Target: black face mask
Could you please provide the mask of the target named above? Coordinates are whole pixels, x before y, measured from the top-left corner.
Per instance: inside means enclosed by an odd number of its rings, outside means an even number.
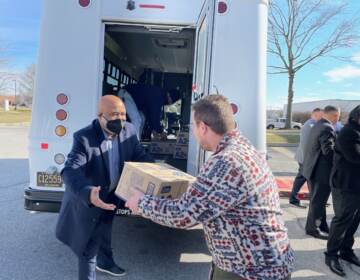
[[[123,127],[123,123],[122,120],[118,119],[112,120],[107,120],[104,116],[104,118],[107,122],[106,124],[106,128],[113,133],[117,135],[121,132]]]

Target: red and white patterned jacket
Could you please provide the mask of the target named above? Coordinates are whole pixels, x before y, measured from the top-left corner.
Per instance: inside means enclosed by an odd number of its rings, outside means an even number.
[[[220,269],[237,274],[245,279],[278,280],[283,279],[291,273],[294,261],[293,253],[291,248],[282,216],[276,182],[265,160],[256,150],[246,138],[241,135],[238,131],[234,130],[224,136],[214,153],[202,167],[196,180],[180,199],[168,200],[146,195],[139,201],[139,210],[141,215],[157,223],[176,228],[189,228],[197,224],[202,223],[205,234],[206,240],[214,262]]]

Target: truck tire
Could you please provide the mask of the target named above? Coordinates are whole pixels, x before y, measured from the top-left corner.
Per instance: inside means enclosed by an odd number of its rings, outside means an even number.
[[[268,124],[267,129],[274,129],[274,125],[269,125]]]

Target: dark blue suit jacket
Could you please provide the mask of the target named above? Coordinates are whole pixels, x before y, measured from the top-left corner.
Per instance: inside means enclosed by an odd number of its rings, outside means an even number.
[[[109,189],[110,184],[109,169],[109,162],[104,134],[97,119],[92,124],[74,133],[73,145],[61,174],[65,184],[65,191],[62,203],[56,228],[56,235],[58,239],[70,247],[77,255],[82,255],[96,225],[100,218],[105,219],[114,215],[114,211],[106,211],[91,205],[90,200],[90,191],[93,186],[101,186],[100,198],[107,203],[120,204],[120,200],[115,196],[114,191]],[[124,127],[119,136],[119,151],[120,163],[119,170],[121,174],[125,161],[152,162],[153,160],[144,150],[137,138],[135,129],[132,124],[126,122]]]

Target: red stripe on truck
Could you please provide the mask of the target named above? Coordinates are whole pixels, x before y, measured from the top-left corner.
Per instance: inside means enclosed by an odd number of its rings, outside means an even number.
[[[142,8],[158,9],[165,9],[165,6],[163,5],[147,4],[140,4],[139,7]]]

